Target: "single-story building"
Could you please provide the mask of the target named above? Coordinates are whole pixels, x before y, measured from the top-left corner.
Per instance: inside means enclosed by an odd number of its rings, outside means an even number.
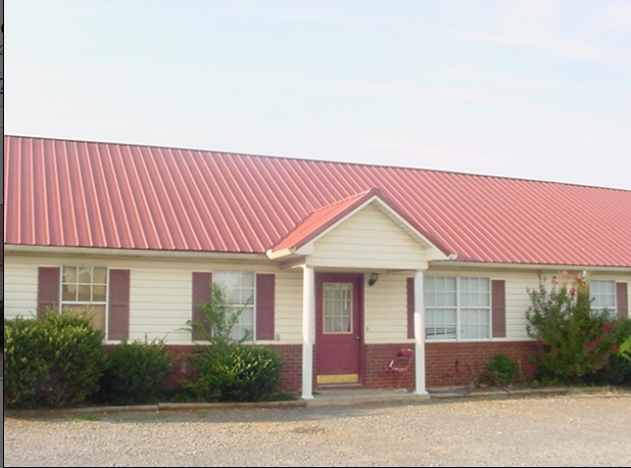
[[[592,271],[591,291],[595,305],[628,316],[631,285],[631,191],[606,188],[419,169],[236,154],[182,149],[5,135],[4,190],[4,284],[5,316],[37,316],[51,306],[81,310],[90,306],[109,346],[126,339],[164,339],[176,358],[176,371],[186,373],[186,358],[195,344],[185,322],[200,315],[198,304],[208,299],[210,281],[222,285],[233,305],[247,305],[234,334],[251,330],[254,343],[277,348],[285,359],[280,385],[309,399],[315,390],[329,386],[379,387],[385,365],[401,346],[415,350],[414,390],[421,395],[428,388],[467,383],[497,351],[518,361],[525,376],[535,372],[528,358],[536,347],[526,332],[526,312],[531,302],[526,288],[537,286],[539,273],[550,278],[562,271]]]

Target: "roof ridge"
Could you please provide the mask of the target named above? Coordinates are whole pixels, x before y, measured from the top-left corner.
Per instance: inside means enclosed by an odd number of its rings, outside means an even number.
[[[125,146],[143,148],[151,148],[206,153],[215,155],[251,158],[258,158],[299,161],[314,164],[324,164],[345,165],[362,167],[388,169],[406,171],[417,171],[429,173],[450,174],[457,176],[505,180],[521,181],[526,183],[559,185],[604,190],[631,192],[631,189],[586,184],[538,179],[530,179],[522,177],[466,172],[442,169],[433,169],[417,167],[380,164],[374,164],[362,162],[337,161],[326,159],[325,160],[292,156],[269,155],[230,151],[214,150],[163,145],[85,140],[73,138],[43,137],[4,134],[5,138],[25,138],[80,143]]]

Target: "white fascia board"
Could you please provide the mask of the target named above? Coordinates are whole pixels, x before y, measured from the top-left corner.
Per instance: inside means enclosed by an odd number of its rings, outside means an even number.
[[[579,270],[596,271],[618,273],[616,272],[627,273],[631,273],[631,267],[618,267],[596,266],[574,265],[527,264],[525,263],[499,263],[467,261],[449,261],[440,260],[436,261],[431,261],[431,266],[442,266],[450,268],[484,268],[522,270],[562,271],[574,271]]]
[[[289,257],[293,255],[296,251],[295,249],[291,248],[286,248],[288,249],[283,249],[276,251],[275,251],[271,249],[267,250],[266,255],[269,259],[274,260],[281,258]]]
[[[24,254],[46,255],[101,256],[136,258],[184,259],[189,260],[230,260],[244,262],[264,262],[268,260],[266,254],[238,253],[210,252],[174,251],[150,250],[128,249],[116,249],[89,247],[68,247],[46,246],[31,246],[4,244],[4,252]]]

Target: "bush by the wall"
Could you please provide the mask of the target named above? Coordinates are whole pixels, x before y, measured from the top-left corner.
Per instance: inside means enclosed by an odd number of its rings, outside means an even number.
[[[619,325],[616,332],[616,345],[618,349],[611,357],[607,365],[592,376],[587,379],[588,383],[600,385],[618,385],[631,386],[631,318],[619,319]]]
[[[8,407],[32,408],[37,407],[59,407],[83,403],[89,395],[98,390],[98,381],[105,367],[106,358],[102,343],[103,333],[94,329],[86,316],[78,316],[70,312],[59,313],[51,310],[42,320],[34,320],[18,318],[4,321],[4,400]]]
[[[518,364],[508,356],[502,353],[496,353],[490,362],[485,363],[484,367],[490,376],[491,383],[501,386],[506,386],[512,383],[518,371]]]
[[[237,340],[231,335],[234,327],[245,307],[235,309],[228,301],[224,290],[217,283],[211,283],[212,300],[199,306],[212,330],[211,334],[206,332],[202,323],[198,321],[187,321],[188,330],[197,332],[208,344],[196,347],[191,358],[191,364],[197,377],[192,380],[183,382],[181,396],[194,401],[238,401],[242,402],[267,401],[279,398],[278,388],[280,379],[279,373],[284,361],[278,352],[265,347],[243,345],[251,336],[251,332]]]
[[[172,364],[171,356],[165,348],[163,340],[154,340],[149,343],[145,337],[144,341],[123,342],[111,350],[108,356],[106,369],[100,381],[100,390],[98,396],[100,401],[118,405],[142,404],[155,402],[159,398],[162,389],[161,384],[168,374]]]
[[[259,346],[232,346],[230,347],[198,349],[192,357],[191,361],[198,375],[198,379],[184,384],[185,390],[189,391],[193,399],[200,401],[235,401],[244,402],[269,401],[278,398],[279,372],[284,361],[277,351]]]
[[[532,304],[527,313],[527,333],[539,343],[539,351],[535,361],[541,371],[542,379],[578,383],[584,381],[585,377],[594,374],[607,365],[611,356],[616,350],[616,328],[619,323],[607,314],[595,313],[591,310],[591,300],[589,292],[589,275],[576,275],[570,280],[568,272],[563,272],[558,280],[552,280],[552,288],[548,291],[543,279],[540,278],[539,289],[529,290]]]

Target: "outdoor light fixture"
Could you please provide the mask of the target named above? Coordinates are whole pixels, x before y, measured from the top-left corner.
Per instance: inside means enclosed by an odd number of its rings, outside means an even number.
[[[377,282],[379,275],[378,273],[372,273],[368,283],[369,286],[372,286]]]

